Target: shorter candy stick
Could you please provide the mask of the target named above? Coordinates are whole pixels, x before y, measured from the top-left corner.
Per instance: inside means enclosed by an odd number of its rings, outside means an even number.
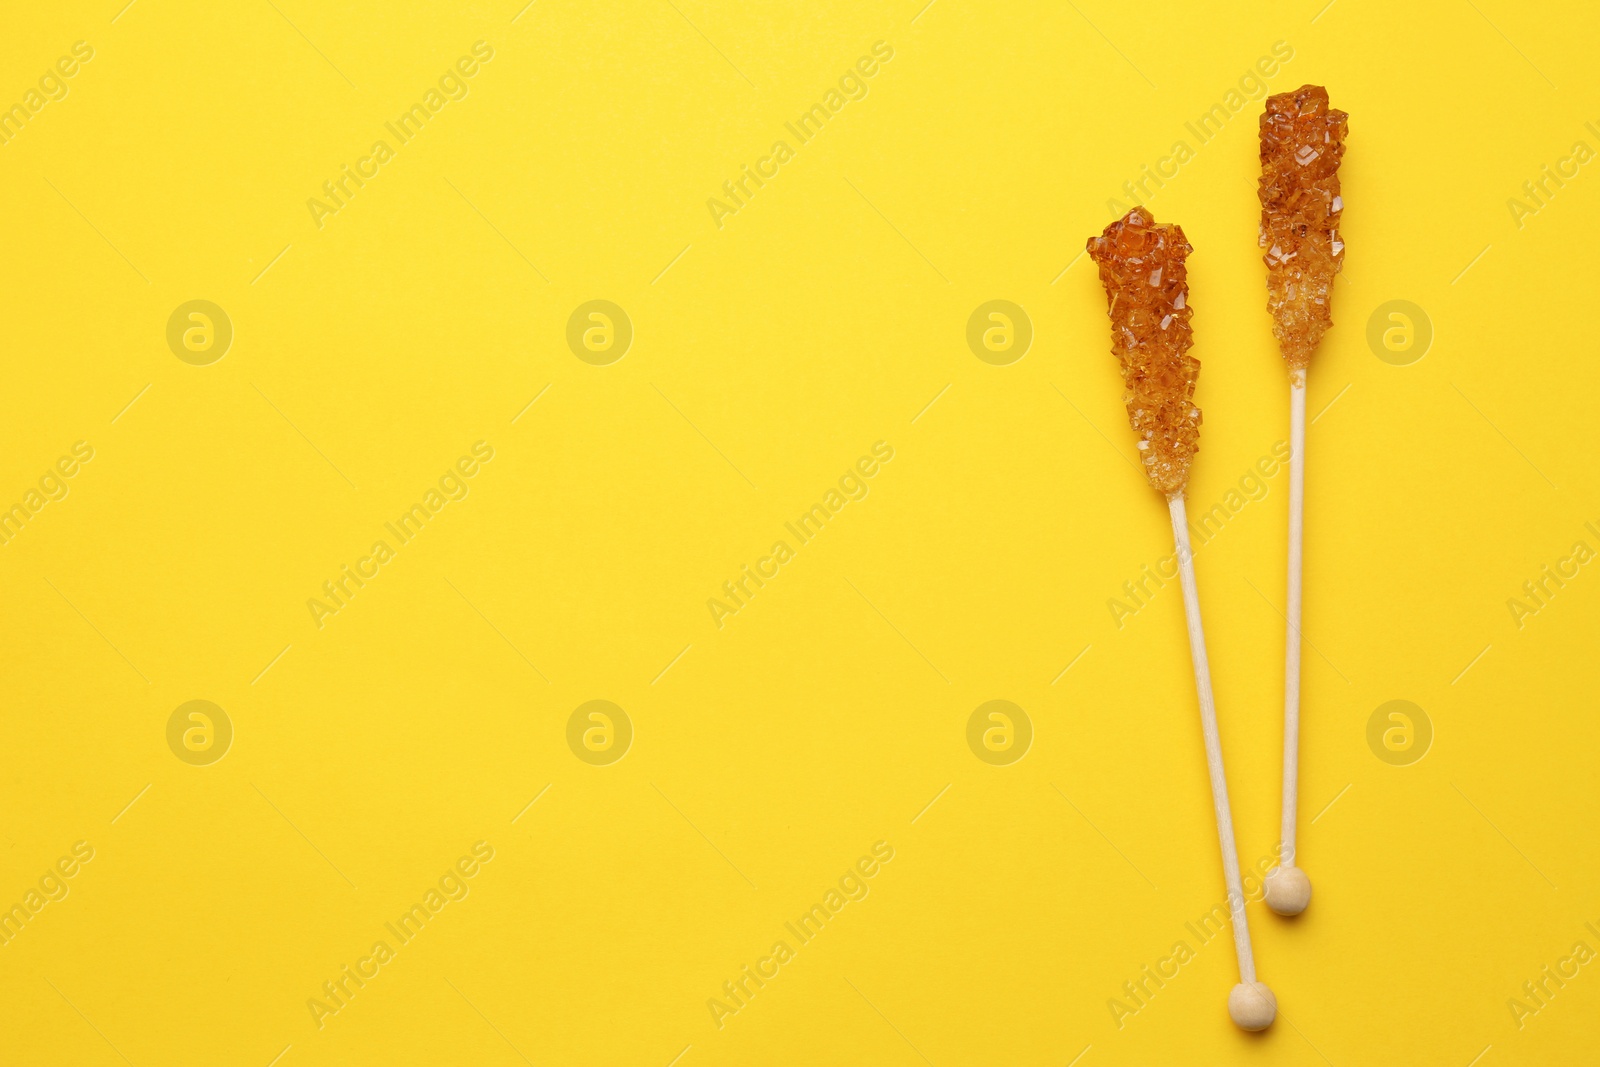
[[[1296,837],[1301,696],[1301,638],[1306,372],[1324,332],[1332,325],[1330,304],[1335,277],[1342,265],[1344,245],[1338,230],[1343,208],[1338,169],[1343,154],[1349,116],[1330,107],[1325,88],[1308,84],[1295,91],[1269,97],[1260,122],[1260,159],[1262,170],[1258,190],[1262,211],[1259,239],[1268,271],[1268,307],[1273,317],[1273,330],[1289,370],[1291,407],[1282,812],[1279,864],[1264,879],[1267,906],[1280,915],[1299,915],[1309,904],[1313,891],[1307,874],[1299,867]]]

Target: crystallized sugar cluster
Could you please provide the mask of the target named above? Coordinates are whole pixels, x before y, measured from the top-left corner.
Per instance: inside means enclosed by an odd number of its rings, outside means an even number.
[[[1125,403],[1150,484],[1168,496],[1183,491],[1197,446],[1202,413],[1192,401],[1200,363],[1187,353],[1192,343],[1184,258],[1193,250],[1178,225],[1157,225],[1149,212],[1137,207],[1087,243],[1087,251],[1098,265],[1100,278],[1107,291],[1114,354],[1118,360],[1125,387]]]
[[[1281,352],[1292,370],[1306,367],[1323,334],[1331,324],[1330,301],[1334,280],[1341,266],[1344,247],[1338,233],[1342,204],[1338,171],[1347,130],[1347,113],[1331,109],[1325,88],[1308,84],[1293,92],[1269,97],[1260,122],[1260,157],[1262,168],[1258,193],[1262,206],[1260,242],[1268,270],[1269,306]]]

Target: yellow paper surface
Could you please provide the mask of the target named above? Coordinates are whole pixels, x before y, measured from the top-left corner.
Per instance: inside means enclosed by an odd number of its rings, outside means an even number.
[[[0,36],[0,298],[5,328],[0,434],[5,745],[0,746],[0,977],[7,1062],[94,1064],[723,1064],[1578,1063],[1592,1057],[1600,992],[1600,869],[1593,846],[1600,529],[1592,349],[1600,109],[1592,9],[1499,3],[1186,5],[902,3],[201,3],[116,0],[17,7]],[[1204,428],[1188,506],[1207,527],[1196,556],[1243,865],[1278,843],[1288,399],[1266,312],[1254,189],[1261,96],[1319,82],[1352,117],[1343,173],[1347,258],[1309,395],[1301,857],[1317,896],[1298,921],[1249,906],[1258,963],[1284,1014],[1264,1036],[1236,1032],[1223,1009],[1237,972],[1228,936],[1196,924],[1224,897],[1182,613],[1165,507],[1138,475],[1086,238],[1136,201],[1186,229]]]

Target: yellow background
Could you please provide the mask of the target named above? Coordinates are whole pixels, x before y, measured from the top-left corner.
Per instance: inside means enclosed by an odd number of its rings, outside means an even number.
[[[0,104],[19,100],[80,39],[95,56],[2,148],[0,503],[9,508],[79,439],[96,454],[0,553],[5,593],[0,905],[19,901],[77,840],[96,854],[0,953],[4,1062],[96,1064],[721,1064],[1580,1063],[1596,1058],[1600,965],[1590,963],[1519,1029],[1506,1001],[1600,926],[1600,862],[1593,847],[1600,578],[1589,565],[1519,630],[1506,602],[1600,523],[1593,318],[1600,176],[1585,167],[1519,228],[1506,203],[1600,121],[1591,7],[1356,1],[1207,5],[635,2],[315,5],[301,0],[14,5],[0,39]],[[1106,1004],[1223,895],[1177,588],[1116,627],[1106,601],[1171,547],[1164,505],[1134,472],[1099,286],[1081,249],[1119,195],[1280,40],[1294,49],[1269,89],[1323,82],[1352,119],[1344,172],[1346,271],[1311,379],[1301,855],[1317,898],[1295,922],[1250,906],[1260,970],[1284,1012],[1265,1036],[1238,1033],[1222,1009],[1236,970],[1226,939],[1211,943],[1120,1030]],[[1188,232],[1204,430],[1190,506],[1215,504],[1287,430],[1286,379],[1270,338],[1257,236],[1255,99],[1149,201]],[[1197,557],[1243,863],[1271,852],[1278,823],[1285,479],[1281,472]],[[895,453],[843,513],[719,630],[705,605],[880,439]],[[305,604],[480,439],[495,459],[320,630]],[[705,204],[880,39],[895,50],[867,87],[719,230]],[[321,1030],[305,1005],[480,839],[496,857]],[[896,856],[745,1008],[716,1026],[706,1005],[880,839]],[[321,229],[305,205],[479,39],[495,57]],[[967,316],[993,298],[1023,305],[1036,335],[1020,362],[992,367],[966,347]],[[625,308],[636,336],[620,362],[592,367],[566,347],[567,316],[596,297]],[[590,767],[566,746],[568,715],[593,698],[625,708],[636,735],[620,763]],[[1021,762],[990,767],[966,746],[968,715],[991,698],[1021,705],[1036,733]],[[225,708],[236,735],[220,763],[190,767],[166,746],[167,717],[195,698]],[[192,367],[167,348],[167,317],[192,298],[225,308],[236,337],[221,361]],[[1391,698],[1424,708],[1435,740],[1420,763],[1391,767],[1367,748],[1367,718]],[[1435,330],[1425,359],[1393,367],[1367,346],[1367,317],[1394,298],[1419,304]]]

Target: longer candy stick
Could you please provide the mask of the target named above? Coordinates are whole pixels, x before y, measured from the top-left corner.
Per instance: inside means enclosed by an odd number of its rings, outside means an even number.
[[[1276,999],[1268,987],[1257,980],[1248,926],[1185,511],[1184,494],[1196,449],[1202,414],[1192,399],[1200,363],[1187,353],[1192,343],[1184,259],[1192,249],[1179,226],[1156,224],[1149,212],[1137,207],[1087,243],[1107,293],[1113,345],[1125,386],[1125,403],[1148,480],[1168,501],[1180,570],[1207,764],[1232,923],[1240,980],[1228,997],[1229,1016],[1244,1030],[1264,1030],[1276,1017]]]
[[[1342,265],[1344,246],[1338,231],[1343,206],[1338,169],[1343,154],[1348,115],[1330,108],[1326,89],[1308,84],[1293,92],[1269,97],[1259,125],[1261,172],[1258,194],[1262,207],[1260,241],[1268,271],[1268,308],[1273,317],[1273,330],[1289,369],[1291,396],[1288,571],[1287,576],[1282,825],[1279,864],[1265,878],[1265,900],[1278,914],[1297,915],[1309,905],[1312,891],[1309,879],[1297,863],[1296,829],[1298,790],[1306,372],[1323,333],[1331,326],[1330,302],[1335,277]]]

